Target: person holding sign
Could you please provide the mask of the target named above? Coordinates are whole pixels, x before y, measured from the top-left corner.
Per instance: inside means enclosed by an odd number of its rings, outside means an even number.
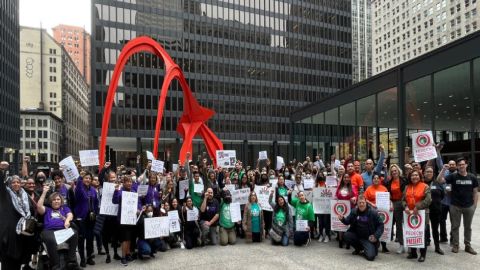
[[[157,173],[153,172],[149,174],[148,179],[149,180],[147,194],[144,196],[140,196],[138,200],[142,202],[142,205],[151,205],[155,214],[158,215],[160,208],[162,199],[161,198],[161,188],[159,184],[158,183]]]
[[[269,232],[271,239],[273,245],[281,244],[283,246],[288,246],[289,242],[289,234],[293,229],[293,221],[292,216],[290,213],[290,208],[286,201],[284,196],[276,196],[276,203],[273,202],[273,195],[275,192],[271,190],[269,201],[270,205],[273,210],[273,214],[272,227]],[[279,180],[280,184],[280,177],[283,179],[280,175]],[[288,189],[287,192],[288,195]],[[278,194],[278,192],[275,193]]]
[[[364,194],[364,198],[365,197],[367,202],[373,209],[377,209],[376,200],[376,196],[377,192],[387,192],[386,196],[387,194],[388,196],[388,191],[385,186],[383,186],[380,182],[380,178],[378,173],[374,171],[372,179],[372,183],[366,190]],[[390,252],[387,247],[385,242],[381,241],[382,249],[382,253],[388,253]],[[392,205],[390,201],[390,205],[389,209],[393,212],[393,203]],[[382,209],[385,210],[387,209]]]
[[[92,185],[93,175],[88,171],[78,178],[75,189],[75,207],[74,211],[77,225],[79,229],[78,250],[81,260],[79,265],[85,268],[86,264],[95,265],[93,258],[93,240],[94,236],[93,233],[96,217],[99,208],[99,204],[96,191]],[[85,257],[85,241],[86,245],[87,257]]]
[[[118,239],[121,244],[122,255],[121,262],[122,265],[127,266],[129,262],[134,261],[130,253],[130,247],[135,231],[135,225],[130,225],[120,224],[119,227]],[[122,192],[133,192],[132,187],[132,180],[130,176],[125,175],[123,178],[123,185],[121,189],[119,184],[116,185],[114,194],[112,198],[112,203],[119,205],[118,213],[117,217],[119,221],[121,220],[122,210]]]
[[[200,208],[201,212],[201,222],[200,222],[202,233],[202,245],[206,245],[207,243],[215,246],[218,242],[218,237],[217,228],[219,216],[219,202],[213,196],[213,188],[208,188],[203,201]]]
[[[423,182],[423,177],[419,171],[413,171],[409,177],[409,184],[407,185],[403,194],[402,203],[404,208],[407,215],[413,214],[417,214],[419,210],[425,210],[425,219],[424,224],[429,224],[429,206],[431,202],[431,195],[429,186]],[[420,256],[418,259],[419,262],[424,262],[426,255],[427,247],[420,249]],[[409,259],[413,259],[417,258],[417,248],[410,248],[410,252],[407,258]],[[425,226],[425,240],[428,239],[428,233],[427,226]]]
[[[194,204],[197,208],[201,207],[202,203],[202,195],[204,192],[204,188],[203,184],[200,179],[200,174],[198,171],[194,171],[196,172],[193,172],[193,176],[194,177],[189,180],[189,193],[194,203]],[[212,191],[213,193],[213,188]]]
[[[306,230],[301,230],[297,227],[294,236],[294,245],[298,246],[307,245],[310,241],[311,237],[310,236],[311,230],[309,230],[313,227],[315,220],[315,216],[313,207],[312,203],[307,200],[305,195],[303,191],[298,192],[296,198],[292,198],[292,193],[290,190],[288,193],[288,200],[291,205],[295,208],[295,219],[297,223],[300,220],[308,221],[308,225],[304,229]]]
[[[51,269],[60,269],[60,259],[57,250],[57,244],[54,232],[58,230],[66,229],[70,228],[73,217],[71,210],[66,206],[60,193],[56,192],[53,193],[49,196],[48,203],[51,207],[44,207],[45,198],[50,189],[49,185],[44,185],[43,191],[37,204],[37,213],[44,216],[44,228],[41,234],[41,237],[47,248],[47,251],[49,255],[49,260]],[[76,228],[74,228],[74,235],[72,236],[66,241],[69,245],[67,262],[68,269],[79,269],[76,254],[76,249],[78,241],[78,234]]]
[[[265,226],[263,214],[262,210],[258,202],[257,196],[255,192],[251,192],[249,196],[249,201],[244,208],[244,212],[242,221],[242,225],[245,232],[247,242],[262,242],[264,238],[264,230]]]
[[[363,194],[358,196],[357,207],[354,208],[347,217],[338,214],[338,218],[343,224],[350,225],[348,230],[344,235],[344,241],[348,244],[354,247],[353,255],[357,255],[362,254],[367,260],[372,261],[374,260],[378,253],[378,242],[384,230],[384,225],[378,213],[366,203],[368,202]]]
[[[393,164],[388,168],[389,175],[384,182],[387,189],[390,193],[390,198],[392,202],[394,210],[393,213],[394,217],[394,221],[396,225],[396,232],[395,230],[396,238],[399,243],[399,247],[397,251],[397,255],[405,252],[403,240],[403,212],[404,208],[402,204],[402,200],[403,192],[407,185],[407,181],[402,175],[402,171],[397,164]]]
[[[137,244],[138,256],[141,261],[147,256],[154,259],[156,251],[159,250],[165,251],[167,250],[166,246],[164,242],[161,238],[157,238],[145,239],[145,219],[154,217],[154,209],[152,205],[146,205],[145,210],[140,216],[136,226],[136,232],[138,237]]]
[[[232,198],[229,190],[225,190],[221,193],[223,193],[223,200],[220,206],[219,230],[220,238],[220,245],[225,246],[229,244],[233,246],[236,242],[235,224],[232,220],[231,211],[230,205],[231,207]]]
[[[344,174],[341,179],[337,188],[335,195],[336,199],[341,200],[349,200],[351,204],[351,206],[353,209],[355,205],[357,200],[358,195],[358,191],[357,186],[352,184],[349,174]],[[344,233],[342,232],[338,232],[339,244],[339,248],[343,248],[343,242],[344,244],[343,237]],[[349,246],[348,242],[346,248],[349,249],[350,245]]]
[[[200,228],[198,222],[199,210],[193,204],[192,197],[187,197],[186,200],[185,206],[182,207],[182,222],[184,234],[184,238],[185,244],[186,249],[191,249],[197,246],[199,241],[200,233]]]
[[[331,238],[331,214],[315,214],[316,219],[318,222],[318,242],[323,242],[327,243],[330,242]],[[327,184],[326,179],[322,173],[319,173],[316,178],[316,183],[315,187],[318,188],[327,188]],[[335,179],[335,183],[337,182],[335,176],[331,176]]]
[[[435,246],[435,252],[441,255],[445,255],[443,251],[440,247],[440,242],[439,229],[441,216],[442,206],[442,201],[445,195],[445,191],[443,186],[435,180],[433,167],[427,166],[425,169],[425,175],[424,182],[430,187],[431,193],[432,202],[429,207],[429,215],[431,223],[432,234]]]
[[[52,191],[52,192],[56,192],[58,193],[63,197],[63,201],[64,205],[68,205],[69,197],[68,188],[65,184],[64,181],[64,177],[62,172],[60,171],[53,171],[51,175],[52,178],[54,182],[54,187]]]

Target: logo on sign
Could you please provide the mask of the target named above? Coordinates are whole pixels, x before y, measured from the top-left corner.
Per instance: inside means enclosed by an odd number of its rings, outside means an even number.
[[[415,229],[419,228],[422,223],[421,216],[419,215],[413,215],[413,214],[408,216],[407,223],[410,228]]]
[[[346,204],[342,202],[339,202],[334,205],[334,211],[336,215],[340,215],[344,216],[346,214],[347,210],[347,206]]]
[[[378,212],[378,213],[381,220],[384,224],[387,224],[389,222],[390,216],[387,212],[381,211]]]
[[[430,145],[430,137],[426,135],[419,135],[416,140],[417,145],[421,147],[425,147],[429,145]]]

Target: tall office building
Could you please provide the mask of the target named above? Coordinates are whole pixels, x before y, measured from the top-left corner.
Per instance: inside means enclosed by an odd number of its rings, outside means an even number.
[[[352,77],[353,83],[356,83],[366,79],[372,75],[372,48],[371,17],[371,0],[352,0],[352,70]]]
[[[19,1],[13,0],[11,1],[0,1],[0,86],[0,158],[4,159],[4,153],[11,154],[20,147],[20,108],[19,103],[20,97],[19,74]]]
[[[89,111],[90,105],[89,99],[90,89],[82,75],[64,48],[58,43],[43,29],[27,27],[21,27],[20,32],[20,63],[23,71],[20,76],[21,100],[20,105],[22,110],[31,112],[36,110],[42,112],[50,112],[63,121],[62,135],[60,143],[60,155],[48,156],[43,160],[40,155],[36,155],[36,162],[58,162],[60,158],[71,155],[77,158],[78,150],[90,149],[90,115]],[[24,144],[22,148],[22,153],[30,153],[35,152],[40,153],[46,149],[37,147],[41,144],[37,142],[33,148],[31,143],[27,150]],[[51,137],[43,138],[33,137],[32,139],[48,142]]]
[[[478,30],[480,19],[478,13],[480,9],[480,1],[474,0],[380,0],[372,0],[373,65],[373,73],[377,74],[416,57]]]
[[[90,74],[91,70],[91,42],[91,37],[84,28],[80,27],[60,24],[52,29],[54,39],[64,47],[66,51],[70,56],[80,72],[90,86],[91,80]]]
[[[92,88],[93,136],[100,136],[104,105],[111,76],[118,56],[125,43],[136,37],[146,35],[152,37],[162,45],[183,70],[188,82],[200,104],[218,112],[207,124],[224,143],[224,148],[237,150],[237,157],[251,165],[257,159],[259,150],[267,150],[270,158],[279,153],[287,153],[289,141],[289,114],[296,109],[335,92],[350,85],[352,80],[351,53],[351,1],[295,1],[269,0],[262,1],[140,0],[115,1],[111,0],[93,0],[92,5]],[[137,151],[151,150],[155,126],[159,94],[159,89],[163,83],[164,66],[161,60],[148,53],[138,53],[130,59],[120,80],[111,117],[108,141],[110,160],[134,160]],[[175,82],[169,91],[161,132],[160,152],[171,151],[177,155],[181,140],[175,129],[183,109],[183,99],[181,90]],[[204,151],[203,142],[194,141],[194,153],[198,154]]]

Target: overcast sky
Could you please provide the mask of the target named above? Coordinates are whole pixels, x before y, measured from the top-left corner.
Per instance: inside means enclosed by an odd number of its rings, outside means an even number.
[[[43,28],[48,30],[51,34],[51,28],[59,24],[63,24],[84,27],[87,32],[91,33],[91,0],[20,0],[20,25],[23,26],[40,27],[40,22]]]

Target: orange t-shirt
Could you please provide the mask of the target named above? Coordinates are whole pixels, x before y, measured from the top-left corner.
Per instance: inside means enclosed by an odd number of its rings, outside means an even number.
[[[402,196],[402,192],[401,188],[400,179],[394,179],[396,180],[392,180],[391,187],[391,199],[392,201],[396,201],[401,200]]]
[[[388,192],[387,188],[385,186],[381,185],[378,185],[376,188],[374,185],[370,185],[364,193],[365,198],[370,202],[374,204],[376,204],[376,193],[379,192]]]
[[[350,175],[350,177],[352,185],[356,185],[359,189],[364,186],[364,183],[362,178],[360,174],[356,173],[354,173]]]
[[[425,189],[427,188],[427,184],[426,184],[422,182],[418,182],[417,184],[410,184],[406,187],[405,192],[405,200],[409,209],[409,210],[413,210],[415,207],[416,203],[422,201],[425,197]]]

